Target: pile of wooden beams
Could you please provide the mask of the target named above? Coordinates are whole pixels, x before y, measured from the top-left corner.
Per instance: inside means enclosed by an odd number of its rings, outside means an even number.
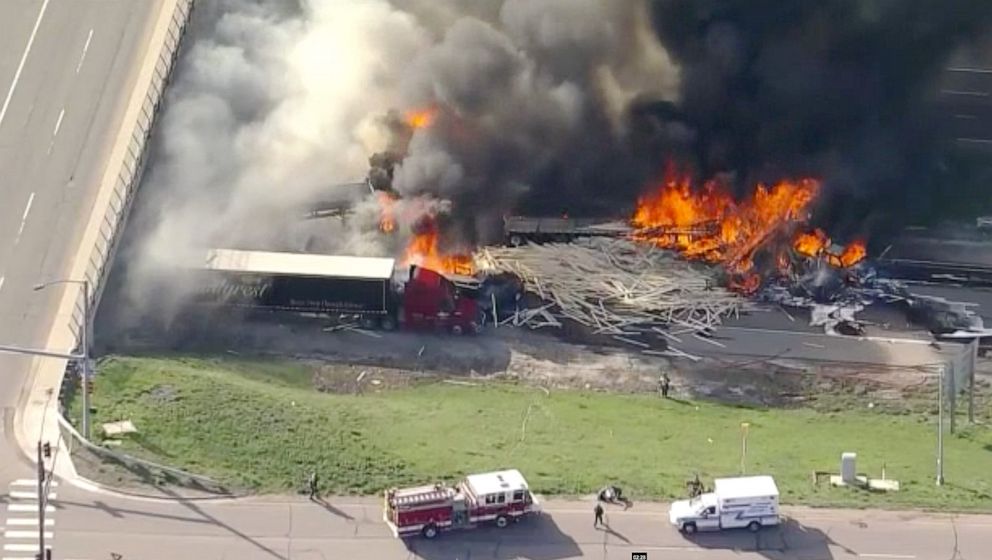
[[[714,272],[710,267],[689,263],[666,251],[626,240],[597,238],[578,241],[574,243],[485,248],[475,255],[478,270],[494,273],[512,273],[523,281],[526,288],[551,304],[536,311],[528,309],[526,321],[516,316],[515,324],[528,324],[531,318],[537,319],[542,327],[557,323],[556,318],[568,318],[589,328],[595,333],[611,335],[618,340],[645,348],[652,346],[637,337],[648,331],[672,341],[681,333],[707,333],[727,315],[737,314],[745,302],[741,297],[718,286]]]

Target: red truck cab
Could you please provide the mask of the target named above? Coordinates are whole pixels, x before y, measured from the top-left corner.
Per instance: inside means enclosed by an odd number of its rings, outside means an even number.
[[[474,297],[450,279],[436,271],[412,265],[409,279],[405,285],[402,298],[401,322],[408,328],[415,329],[444,331],[459,334],[467,333],[476,334],[481,330],[481,321],[479,305]]]
[[[507,527],[511,522],[540,511],[540,505],[536,497],[532,495],[524,478],[517,469],[470,475],[453,487],[442,484],[389,490],[385,493],[384,520],[390,528],[394,536],[402,538],[420,535],[431,540],[444,530],[473,528],[484,522],[491,522],[501,529]]]

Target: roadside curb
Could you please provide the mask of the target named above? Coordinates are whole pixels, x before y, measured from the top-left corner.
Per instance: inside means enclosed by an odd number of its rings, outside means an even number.
[[[133,135],[133,131],[152,85],[152,77],[157,71],[158,63],[180,0],[162,0],[158,14],[147,22],[146,33],[148,37],[133,87],[127,100],[116,139],[108,157],[104,173],[75,255],[65,277],[73,279],[91,279],[89,274],[94,253],[100,240],[107,240],[103,225],[117,188],[118,181]],[[53,475],[58,479],[75,484],[79,476],[73,465],[58,422],[59,410],[59,395],[65,374],[67,360],[35,357],[29,368],[31,381],[24,386],[14,415],[14,432],[20,451],[34,465],[38,441],[53,443]],[[65,284],[45,347],[47,350],[69,353],[77,346],[77,337],[73,327],[78,302],[85,296],[80,285]],[[38,436],[27,437],[34,430],[39,430]]]
[[[112,496],[122,499],[138,501],[164,503],[196,502],[209,503],[233,502],[242,501],[255,496],[249,494],[237,495],[197,496],[192,497],[182,496],[166,496],[145,494],[137,491],[128,491],[110,487],[94,481],[77,474],[74,479],[65,481],[69,484],[88,492]]]

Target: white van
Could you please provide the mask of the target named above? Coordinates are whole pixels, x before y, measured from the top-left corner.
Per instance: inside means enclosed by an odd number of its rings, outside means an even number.
[[[669,514],[670,522],[683,532],[689,534],[699,531],[707,531],[737,528],[746,528],[755,532],[766,526],[778,525],[780,521],[779,514],[779,492],[772,476],[751,476],[744,477],[715,479],[714,484],[714,491],[689,500],[676,501],[671,506]]]

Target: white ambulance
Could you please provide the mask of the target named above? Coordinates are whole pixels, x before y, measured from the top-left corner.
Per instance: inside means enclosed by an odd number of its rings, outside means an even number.
[[[714,492],[703,494],[695,498],[674,502],[671,506],[669,514],[670,522],[684,533],[691,534],[700,531],[709,531],[739,528],[747,528],[754,533],[764,527],[780,524],[779,509],[779,492],[775,482],[771,476],[751,476],[745,477],[714,479]]]

